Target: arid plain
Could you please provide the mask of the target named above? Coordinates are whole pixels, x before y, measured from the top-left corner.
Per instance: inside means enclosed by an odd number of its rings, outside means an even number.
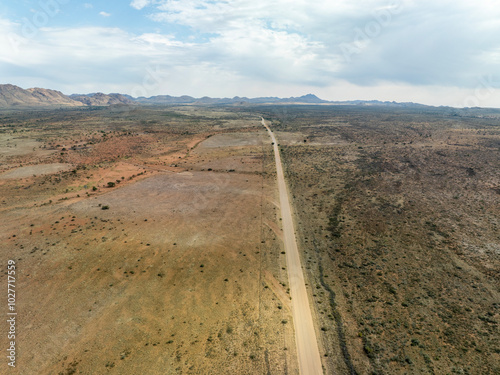
[[[15,258],[18,270],[18,373],[58,374],[85,373],[235,373],[296,372],[297,364],[289,304],[285,264],[275,232],[279,232],[271,145],[258,117],[207,110],[135,110],[116,113],[103,109],[95,112],[77,110],[39,112],[33,115],[7,114],[2,119],[2,173],[0,179],[2,202],[2,262]]]
[[[493,374],[499,372],[499,272],[500,116],[496,111],[453,114],[443,109],[427,110],[346,106],[278,106],[73,108],[61,110],[7,111],[0,112],[0,263],[17,260],[18,365],[12,374],[298,374],[298,366],[280,214],[273,147],[260,116],[267,119],[278,141],[291,194],[301,258],[325,374],[452,374]]]

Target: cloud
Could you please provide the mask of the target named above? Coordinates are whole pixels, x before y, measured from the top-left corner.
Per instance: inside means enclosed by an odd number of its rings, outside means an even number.
[[[154,2],[150,0],[133,0],[130,4],[132,7],[138,10],[140,10],[149,5]]]
[[[136,13],[169,33],[152,32],[137,34],[129,32],[116,16],[111,19],[122,28],[77,27],[51,28],[52,20],[36,27],[32,15],[17,24],[0,18],[0,69],[14,83],[56,88],[66,92],[115,91],[140,93],[149,96],[157,94],[227,96],[293,96],[313,92],[330,99],[372,99],[420,101],[426,103],[450,104],[462,102],[479,88],[484,88],[485,77],[492,77],[488,97],[482,105],[498,100],[499,87],[498,68],[500,61],[500,10],[493,1],[484,0],[480,6],[463,1],[402,0],[392,5],[388,0],[335,1],[275,0],[271,2],[260,0],[167,0],[134,0],[129,5],[136,9],[148,9],[147,14]]]
[[[111,15],[111,14],[104,11],[102,11],[98,14],[104,17],[110,17]]]
[[[484,15],[482,9],[462,3],[451,4],[428,2],[424,7],[409,4],[373,37],[369,38],[366,27],[360,26],[358,30],[362,30],[366,44],[359,54],[354,54],[349,64],[345,64],[339,73],[341,77],[355,83],[370,85],[382,80],[420,85],[431,85],[436,84],[463,87],[475,86],[478,76],[495,72],[496,69],[491,59],[483,59],[482,63],[477,58],[485,53],[489,55],[499,47],[499,41],[493,40],[492,36],[500,33],[500,23],[495,22],[485,27],[488,22],[498,16],[498,12],[493,10],[497,15]]]
[[[89,3],[84,3],[84,8],[88,9],[92,9],[93,7],[93,5]]]
[[[340,79],[362,85],[372,85],[384,80],[388,81],[421,85],[437,84],[470,87],[474,85],[478,74],[494,73],[496,66],[491,56],[498,56],[500,41],[493,38],[500,33],[500,10],[493,1],[487,1],[481,5],[460,1],[421,1],[401,0],[391,3],[386,0],[362,1],[354,2],[343,0],[337,1],[319,0],[313,3],[303,0],[291,2],[284,0],[269,1],[255,0],[214,1],[204,0],[169,0],[157,2],[156,11],[150,16],[154,21],[187,26],[199,33],[212,35],[209,42],[215,54],[220,53],[230,59],[232,68],[243,74],[250,69],[253,75],[261,71],[260,78],[268,79],[270,75],[279,80],[287,79],[292,82],[303,81],[326,81]],[[281,64],[280,69],[266,68],[263,58],[271,64]]]
[[[70,28],[41,28],[35,38],[23,38],[20,32],[21,26],[0,19],[0,49],[5,52],[0,55],[0,69],[10,82],[25,87],[39,86],[58,89],[67,93],[78,92],[111,91],[130,92],[137,87],[142,88],[145,80],[150,81],[152,76],[156,85],[146,85],[146,94],[149,96],[170,91],[169,79],[175,76],[179,84],[182,79],[182,87],[191,82],[185,75],[187,69],[194,70],[207,64],[200,63],[196,52],[191,45],[176,41],[168,35],[152,34],[133,35],[118,28],[90,27]],[[179,76],[178,67],[186,67],[182,70],[183,78]],[[9,37],[19,44],[12,44]]]

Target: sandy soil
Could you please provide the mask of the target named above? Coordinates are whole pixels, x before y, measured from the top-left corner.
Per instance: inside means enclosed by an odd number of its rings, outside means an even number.
[[[200,146],[201,149],[206,148],[233,147],[238,146],[258,146],[267,140],[264,133],[259,132],[259,133],[254,132],[252,133],[233,133],[219,134],[212,137],[204,141]]]
[[[13,179],[24,178],[33,176],[51,174],[69,170],[72,168],[72,165],[59,163],[52,164],[40,164],[31,166],[27,166],[14,169],[4,173],[0,174],[0,179]]]
[[[0,158],[3,157],[15,156],[26,155],[38,151],[39,147],[43,144],[33,139],[28,139],[12,136],[0,135]]]

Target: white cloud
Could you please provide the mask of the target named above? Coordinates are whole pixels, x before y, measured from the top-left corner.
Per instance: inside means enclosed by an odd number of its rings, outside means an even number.
[[[133,0],[130,4],[132,7],[138,10],[140,10],[149,5],[154,1],[148,0]]]
[[[0,18],[0,49],[2,52],[0,55],[0,63],[7,64],[13,64],[17,63],[16,55],[19,50],[20,45],[26,44],[26,39],[20,33],[16,32],[19,26],[7,20]]]
[[[282,64],[280,71],[275,77],[296,82],[307,77],[313,82],[318,75],[321,80],[344,79],[362,85],[371,85],[380,80],[424,85],[433,84],[473,86],[477,75],[496,72],[496,64],[487,59],[485,64],[478,66],[475,56],[495,54],[500,46],[500,41],[493,38],[500,33],[500,7],[496,7],[493,0],[477,3],[447,0],[439,2],[427,0],[417,2],[410,0],[401,0],[391,3],[386,0],[340,1],[319,0],[314,2],[279,0],[272,1],[256,0],[213,1],[209,0],[169,0],[161,1],[152,17],[155,21],[188,26],[198,32],[212,34],[210,41],[216,51],[229,53],[235,69],[241,64],[240,74],[250,65],[261,66],[263,53],[267,53],[266,58],[272,63]],[[261,77],[268,77],[269,69],[263,68]]]
[[[104,11],[102,11],[98,14],[104,17],[110,17],[111,15],[111,14]]]
[[[93,5],[89,3],[84,3],[84,8],[88,9],[92,9],[93,7]]]
[[[206,64],[200,64],[195,52],[190,49],[190,45],[179,42],[167,35],[153,34],[133,35],[117,28],[90,27],[76,28],[41,28],[35,38],[24,38],[19,34],[20,26],[0,19],[0,49],[5,52],[0,55],[0,68],[4,77],[10,77],[9,82],[26,87],[38,86],[59,89],[66,93],[102,91],[119,91],[129,93],[135,87],[143,85],[143,81],[156,71],[162,72],[153,74],[156,81],[154,87],[148,86],[147,95],[149,96],[172,90],[168,77],[177,77],[177,67],[185,66],[190,70]],[[16,47],[9,40],[9,36],[21,41]],[[190,81],[184,77],[183,87]]]
[[[460,1],[402,0],[398,7],[390,6],[390,0],[335,1],[273,0],[134,0],[129,5],[136,9],[148,8],[151,19],[166,24],[167,29],[175,30],[176,34],[147,33],[135,35],[118,28],[37,28],[31,33],[22,32],[26,25],[0,20],[0,69],[4,77],[12,77],[11,81],[59,89],[65,92],[118,91],[129,93],[145,91],[147,96],[162,94],[204,96],[295,96],[311,92],[328,99],[373,99],[415,101],[431,104],[464,104],[475,91],[482,88],[484,77],[495,76],[480,105],[490,105],[499,99],[498,65],[500,61],[500,9],[493,0],[471,3]],[[143,83],[153,80],[155,85]]]

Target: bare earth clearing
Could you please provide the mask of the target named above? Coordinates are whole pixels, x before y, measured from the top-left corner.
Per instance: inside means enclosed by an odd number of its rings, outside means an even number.
[[[1,174],[0,175],[0,179],[8,179],[23,178],[30,177],[38,175],[53,174],[58,172],[67,171],[72,167],[70,164],[55,163],[53,164],[41,164],[33,166],[20,167]]]

